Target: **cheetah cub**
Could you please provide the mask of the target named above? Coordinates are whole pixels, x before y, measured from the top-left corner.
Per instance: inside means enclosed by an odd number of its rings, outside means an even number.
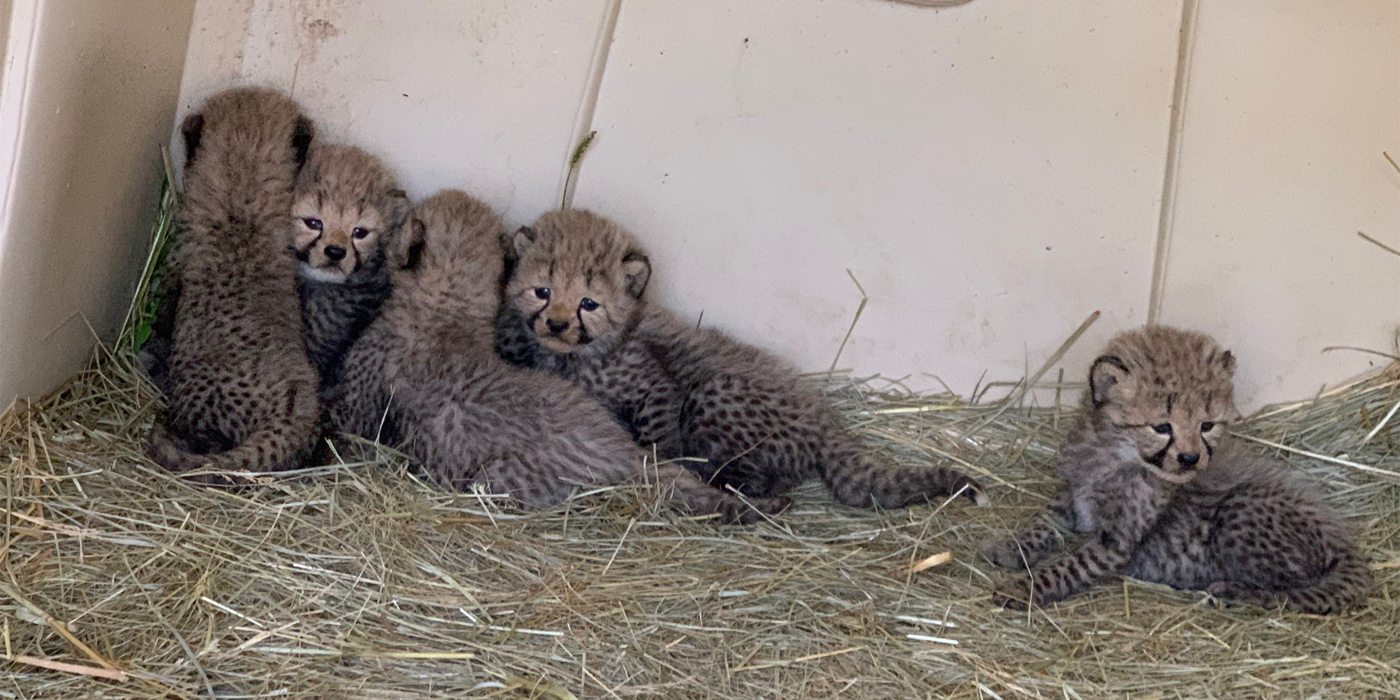
[[[565,210],[545,214],[534,225],[515,232],[506,247],[512,264],[497,325],[498,352],[512,362],[557,374],[581,385],[629,429],[635,440],[664,458],[697,457],[705,461],[686,464],[710,482],[759,499],[781,495],[810,476],[820,475],[838,500],[853,506],[896,508],[960,492],[983,506],[987,499],[978,485],[962,474],[943,468],[898,468],[878,463],[840,422],[819,391],[800,380],[789,366],[770,354],[715,331],[696,329],[643,297],[652,267],[635,239],[616,224],[584,210]]]
[[[478,482],[491,491],[508,493],[530,507],[560,503],[578,486],[617,484],[642,478],[672,485],[674,495],[695,512],[720,514],[725,521],[750,522],[787,506],[783,499],[758,499],[750,503],[708,485],[683,468],[672,465],[644,465],[643,453],[607,412],[578,387],[559,378],[509,365],[494,354],[492,324],[498,303],[503,262],[498,247],[503,226],[491,208],[459,191],[444,191],[423,202],[391,251],[393,291],[378,317],[352,347],[345,360],[342,383],[331,393],[330,414],[337,429],[398,445],[436,479],[455,488]]]
[[[404,223],[411,205],[387,168],[375,157],[353,146],[317,143],[311,148],[307,164],[301,169],[294,195],[293,251],[298,260],[297,291],[302,310],[303,338],[308,354],[319,375],[323,389],[332,384],[341,359],[353,341],[377,314],[390,291],[389,274],[384,264],[386,246]],[[178,302],[177,278],[172,278],[152,326],[153,333],[138,355],[138,365],[164,395],[169,393],[168,367],[174,312]]]
[[[411,205],[387,168],[376,157],[352,146],[316,144],[298,180],[293,206],[295,255],[299,261],[297,290],[301,303],[306,350],[321,379],[323,389],[333,383],[341,358],[378,312],[390,292],[389,270],[385,265],[385,250],[406,219]]]
[[[1362,606],[1370,588],[1370,572],[1341,521],[1310,489],[1290,475],[1282,465],[1245,453],[1226,442],[1226,422],[1233,413],[1234,356],[1203,334],[1158,326],[1121,333],[1092,365],[1082,407],[1061,448],[1056,467],[1066,484],[1048,519],[1087,535],[1079,551],[997,586],[993,600],[1018,609],[1063,600],[1110,576],[1125,575],[1182,589],[1204,590],[1219,598],[1292,605],[1307,613],[1334,614]],[[987,543],[982,555],[999,566],[1024,570],[1035,566],[1059,546],[1058,530],[1044,520],[1013,539]]]
[[[191,115],[182,126],[189,160],[176,244],[179,296],[175,307],[169,371],[169,407],[153,431],[150,452],[155,461],[176,472],[207,466],[226,470],[265,471],[295,466],[312,448],[319,410],[316,375],[302,348],[300,312],[295,291],[295,260],[286,252],[291,243],[292,188],[312,138],[312,126],[292,100],[273,90],[240,88],[211,97],[202,113]]]

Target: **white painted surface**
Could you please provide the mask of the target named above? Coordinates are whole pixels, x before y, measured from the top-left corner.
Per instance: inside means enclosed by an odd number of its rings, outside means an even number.
[[[1325,346],[1352,345],[1391,351],[1400,308],[1400,260],[1356,236],[1361,230],[1400,249],[1400,176],[1382,157],[1383,149],[1400,159],[1400,4],[1391,0],[1342,0],[1322,4],[1303,0],[1232,0],[1202,3],[1187,97],[1174,227],[1170,240],[1162,322],[1200,327],[1232,346],[1240,359],[1238,393],[1251,408],[1266,399],[1302,398],[1374,366],[1379,358],[1353,352],[1321,352]]]
[[[411,195],[420,199],[443,187],[465,188],[499,209],[510,224],[521,224],[559,202],[559,184],[607,1],[417,0],[407,3],[366,0],[252,0],[239,4],[207,0],[199,2],[181,97],[181,118],[214,92],[244,81],[289,89],[315,119],[324,137],[357,143],[387,159]]]
[[[80,367],[91,354],[94,332],[110,336],[126,311],[134,280],[144,256],[162,170],[159,148],[170,133],[194,0],[129,0],[120,3],[49,0],[14,0],[6,47],[6,67],[0,95],[0,165],[3,169],[4,212],[0,235],[0,407],[16,396],[46,392]]]
[[[1105,314],[1065,360],[1074,380],[1111,333],[1145,321],[1174,74],[1180,4],[1091,1],[1041,3],[983,0],[943,12],[870,0],[716,0],[704,3],[624,2],[595,120],[599,135],[585,163],[575,204],[616,217],[652,248],[657,296],[675,309],[784,354],[806,370],[828,368],[860,299],[844,270],[850,267],[869,293],[871,301],[839,363],[863,374],[903,377],[915,388],[937,388],[934,373],[960,393],[969,393],[980,378],[1015,379],[1042,363],[1094,309]]]
[[[1109,333],[1146,321],[1182,4],[1086,0],[1046,3],[982,0],[943,11],[872,0],[716,0],[684,4],[623,0],[593,122],[600,135],[583,165],[576,202],[620,219],[653,248],[657,296],[675,308],[788,356],[806,370],[828,367],[860,299],[844,270],[855,272],[872,298],[840,365],[936,389],[934,373],[965,394],[979,379],[1015,379],[1044,360],[1091,310],[1105,315],[1062,363],[1074,380]],[[149,138],[170,134],[170,83],[186,59],[177,118],[233,83],[262,83],[292,89],[331,138],[354,141],[386,156],[416,197],[450,185],[480,193],[517,225],[556,205],[565,162],[588,109],[589,77],[613,0],[501,0],[389,3],[370,0],[200,0],[187,48],[180,33],[191,3],[15,2],[42,10],[55,39],[36,43],[34,81],[6,79],[0,127],[22,115],[44,115],[44,128],[13,142],[25,151],[0,255],[0,398],[47,389],[86,356],[90,338],[75,311],[108,330],[124,307],[156,191],[158,165]],[[1162,303],[1162,320],[1209,330],[1238,350],[1243,403],[1298,398],[1368,368],[1370,357],[1319,352],[1322,346],[1350,344],[1388,350],[1400,300],[1400,263],[1354,235],[1361,229],[1400,248],[1400,179],[1379,156],[1384,148],[1400,157],[1400,5],[1391,0],[1344,0],[1324,5],[1293,0],[1202,1],[1191,64]]]

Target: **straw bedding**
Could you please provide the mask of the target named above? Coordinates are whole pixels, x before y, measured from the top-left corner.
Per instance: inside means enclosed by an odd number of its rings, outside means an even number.
[[[1393,368],[1312,402],[1271,410],[1238,428],[1241,434],[1334,459],[1327,461],[1275,450],[1315,478],[1358,528],[1381,583],[1367,611],[1335,620],[1252,608],[1222,608],[1201,595],[1130,582],[1109,584],[1050,610],[1024,614],[996,609],[986,597],[997,571],[974,558],[977,542],[1033,517],[1056,486],[1050,463],[1068,411],[967,405],[947,396],[916,397],[837,377],[831,393],[853,423],[893,458],[911,463],[956,462],[993,486],[994,507],[975,510],[958,501],[878,514],[833,505],[818,486],[802,490],[792,511],[758,527],[729,527],[687,517],[637,489],[605,489],[550,512],[520,513],[484,494],[449,494],[416,481],[400,456],[372,445],[337,443],[344,464],[257,479],[232,493],[187,485],[150,465],[141,455],[156,399],[123,352],[103,352],[94,365],[48,399],[10,411],[0,423],[6,520],[0,599],[6,662],[0,696],[22,698],[344,697],[729,698],[1325,698],[1400,697],[1400,478],[1361,469],[1396,463],[1396,433],[1389,425],[1362,441],[1400,398],[1400,369]]]
[[[1400,363],[1310,402],[1263,411],[1235,432],[1307,473],[1351,519],[1376,570],[1379,587],[1365,612],[1335,619],[1217,604],[1204,595],[1133,582],[1112,583],[1048,610],[1017,614],[990,605],[987,591],[1001,573],[974,557],[977,543],[1035,517],[1056,488],[1052,457],[1071,415],[1067,408],[1023,408],[1011,400],[973,406],[949,396],[911,396],[893,384],[829,375],[820,377],[849,421],[892,459],[911,464],[955,464],[990,485],[994,507],[974,510],[963,501],[878,513],[836,506],[818,485],[803,489],[790,512],[757,527],[731,527],[681,515],[655,493],[629,488],[599,490],[549,512],[521,513],[487,494],[449,494],[418,481],[401,455],[369,443],[339,441],[334,465],[253,478],[237,491],[208,490],[174,479],[142,457],[158,398],[133,366],[131,349],[147,334],[176,199],[165,191],[149,260],[121,338],[54,395],[0,415],[0,493],[7,516],[0,546],[0,697],[7,698],[764,698],[1400,698],[1400,416]]]

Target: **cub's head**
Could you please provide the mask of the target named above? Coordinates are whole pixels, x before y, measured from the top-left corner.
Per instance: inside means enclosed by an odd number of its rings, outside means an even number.
[[[458,190],[442,190],[417,205],[410,220],[389,250],[395,290],[414,297],[418,305],[452,309],[449,314],[465,312],[479,318],[479,325],[488,328],[496,310],[503,265],[499,244],[504,226],[496,212],[488,205]]]
[[[301,263],[300,274],[304,279],[321,282],[344,283],[352,277],[372,277],[382,270],[386,250],[407,218],[410,207],[408,199],[386,167],[375,157],[357,148],[343,145],[318,145],[311,151],[310,160],[299,175],[293,207],[295,251]]]
[[[207,197],[220,202],[228,189],[235,187],[255,188],[270,196],[253,198],[256,203],[265,203],[292,190],[291,180],[305,164],[315,133],[314,123],[302,114],[296,102],[281,92],[265,88],[241,87],[223,91],[209,98],[199,112],[188,115],[183,121],[180,129],[185,151],[185,186],[188,197]],[[279,203],[275,205],[276,217],[284,216],[285,206]]]
[[[634,238],[615,223],[585,210],[561,210],[542,215],[532,226],[519,229],[506,242],[506,254],[513,264],[503,300],[523,317],[543,348],[561,354],[580,352],[605,345],[626,331],[637,312],[651,273],[650,262]]]
[[[1109,428],[1132,439],[1142,459],[1157,470],[1158,475],[1169,482],[1184,483],[1209,466],[1215,451],[1226,434],[1226,423],[1235,416],[1232,379],[1236,363],[1234,356],[1204,334],[1159,326],[1119,333],[1091,367],[1087,401],[1099,420],[1107,423]]]

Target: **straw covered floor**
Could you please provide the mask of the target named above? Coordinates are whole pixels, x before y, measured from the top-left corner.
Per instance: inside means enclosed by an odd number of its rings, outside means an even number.
[[[149,333],[173,223],[176,194],[164,189],[149,256],[119,340],[51,397],[0,414],[0,486],[6,518],[0,546],[0,698],[376,698],[715,698],[1136,698],[1400,698],[1400,363],[1302,404],[1267,409],[1234,428],[1239,437],[1303,470],[1352,521],[1379,583],[1366,611],[1337,619],[1216,603],[1203,594],[1117,581],[1050,609],[1018,614],[990,605],[988,591],[1002,573],[975,557],[977,544],[1035,518],[1056,488],[1052,457],[1071,415],[1068,407],[1026,408],[1018,398],[972,405],[950,396],[911,396],[890,382],[819,376],[850,423],[892,461],[958,466],[990,486],[993,506],[979,510],[961,499],[885,513],[836,506],[816,483],[799,490],[794,507],[768,523],[743,528],[685,516],[652,491],[630,487],[589,492],[552,511],[524,513],[488,494],[446,492],[417,480],[403,456],[370,443],[337,440],[334,465],[248,478],[239,490],[207,489],[171,477],[142,456],[159,396],[133,365],[132,352]],[[1096,314],[1028,381],[1035,385]]]
[[[11,411],[0,422],[5,518],[0,594],[4,660],[0,698],[854,698],[1400,698],[1400,481],[1394,473],[1398,432],[1388,414],[1400,399],[1400,371],[1394,367],[1308,403],[1266,411],[1235,430],[1309,474],[1353,520],[1380,582],[1368,610],[1351,617],[1325,618],[1213,603],[1206,595],[1118,581],[1051,609],[1020,614],[991,606],[987,591],[1000,572],[975,558],[976,544],[1034,517],[1056,486],[1051,462],[1069,412],[880,391],[877,381],[830,380],[833,398],[871,442],[906,464],[957,464],[990,485],[994,506],[979,510],[959,501],[878,514],[834,505],[818,484],[804,487],[791,511],[756,527],[725,526],[685,516],[647,492],[625,487],[584,495],[554,511],[522,513],[483,494],[450,494],[418,481],[393,451],[338,442],[343,464],[260,478],[229,492],[190,485],[162,472],[142,456],[157,398],[122,351],[106,352],[52,397]]]

